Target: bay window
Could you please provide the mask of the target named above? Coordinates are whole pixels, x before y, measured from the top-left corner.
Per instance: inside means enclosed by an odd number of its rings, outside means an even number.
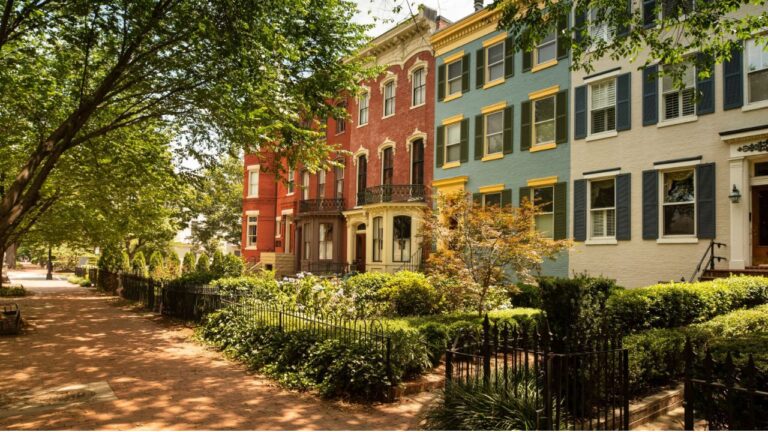
[[[381,262],[382,257],[383,245],[383,217],[375,217],[373,220],[373,249],[372,260],[375,262]]]

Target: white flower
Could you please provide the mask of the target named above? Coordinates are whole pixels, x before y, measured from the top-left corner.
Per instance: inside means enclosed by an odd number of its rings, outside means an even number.
[[[323,286],[321,284],[317,283],[312,288],[313,292],[318,292],[323,290]]]

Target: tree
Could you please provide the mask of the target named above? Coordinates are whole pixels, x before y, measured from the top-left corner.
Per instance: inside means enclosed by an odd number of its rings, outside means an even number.
[[[191,252],[186,252],[183,258],[182,274],[186,275],[194,272],[196,267],[196,259],[195,254]]]
[[[767,0],[738,0],[718,1],[696,0],[672,0],[644,2],[631,2],[611,0],[495,0],[492,7],[501,10],[500,29],[506,30],[517,46],[530,52],[537,42],[553,32],[557,32],[558,43],[571,47],[572,68],[592,71],[595,60],[605,57],[615,60],[637,59],[642,53],[643,65],[658,61],[662,64],[676,66],[659,73],[669,73],[679,85],[691,53],[703,53],[693,59],[702,75],[707,75],[711,63],[730,59],[733,48],[741,49],[741,41],[752,36],[766,42],[765,34],[758,34],[768,20],[768,11],[764,8]],[[589,34],[590,25],[604,25],[613,30],[613,37],[608,40]],[[564,24],[572,20],[573,31],[564,31]],[[641,5],[631,10],[628,5]],[[747,13],[736,14],[740,10]]]
[[[225,261],[224,254],[220,250],[216,250],[213,255],[212,264],[211,263],[210,271],[215,275],[223,275],[225,268]]]
[[[147,267],[145,258],[142,252],[138,251],[131,262],[131,270],[134,274],[145,277],[147,276]]]
[[[158,278],[163,274],[165,270],[165,266],[163,256],[159,251],[156,251],[151,254],[149,262],[149,272],[150,276],[154,278]]]
[[[324,166],[334,148],[325,144],[323,131],[300,120],[341,114],[332,101],[334,94],[357,91],[357,81],[371,75],[353,55],[365,41],[365,27],[353,23],[354,4],[347,0],[235,0],[226,2],[203,0],[62,1],[48,0],[5,0],[0,28],[0,120],[1,173],[7,173],[4,196],[0,202],[0,250],[5,250],[13,236],[33,225],[57,197],[55,191],[46,187],[66,155],[92,141],[157,124],[172,131],[179,155],[200,157],[239,147],[282,155],[293,167],[299,161],[310,167]]]
[[[513,278],[525,282],[530,281],[545,259],[554,259],[558,253],[569,247],[569,241],[549,239],[536,229],[535,218],[538,209],[526,200],[519,208],[491,206],[485,207],[474,204],[463,191],[438,196],[438,211],[425,210],[423,235],[424,240],[436,242],[437,250],[429,256],[428,267],[432,273],[450,277],[462,284],[480,314],[488,308],[486,303],[495,291],[508,289],[513,282]]]
[[[181,269],[181,263],[178,256],[175,251],[171,251],[165,261],[166,270],[169,277],[173,279],[179,277]]]
[[[209,257],[206,253],[202,253],[198,258],[196,264],[195,271],[199,273],[206,273],[209,271],[210,261]]]

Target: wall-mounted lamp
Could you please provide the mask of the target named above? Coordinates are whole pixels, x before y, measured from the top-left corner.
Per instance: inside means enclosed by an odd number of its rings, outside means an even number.
[[[740,202],[741,194],[736,185],[734,183],[731,194],[730,193],[729,198],[733,204]]]

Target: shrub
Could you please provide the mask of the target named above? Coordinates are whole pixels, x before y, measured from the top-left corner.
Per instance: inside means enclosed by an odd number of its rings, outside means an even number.
[[[409,271],[400,271],[389,280],[381,291],[382,296],[389,300],[396,315],[400,316],[423,315],[430,315],[439,312],[442,298],[439,292],[434,288],[423,274]]]
[[[100,255],[97,263],[98,269],[116,272],[124,269],[123,259],[125,254],[115,247],[111,246],[105,246]]]
[[[343,287],[346,294],[351,298],[356,311],[362,316],[368,317],[385,315],[388,310],[388,305],[381,292],[386,285],[393,277],[391,273],[375,272],[359,273],[347,278],[343,282]]]
[[[123,251],[121,254],[120,269],[120,271],[125,272],[131,272],[132,270],[132,265],[131,260],[127,252]]]
[[[448,326],[440,323],[430,322],[419,327],[418,330],[426,345],[429,355],[429,359],[432,365],[437,367],[448,345],[449,339],[449,335]]]
[[[693,326],[699,329],[715,335],[720,338],[729,338],[758,333],[768,333],[768,304],[749,309],[740,310],[716,317],[709,321]],[[766,351],[768,354],[768,345],[766,345]]]
[[[207,254],[203,253],[197,258],[196,268],[195,266],[195,271],[199,273],[208,273],[209,271],[210,260]]]
[[[540,308],[542,305],[542,299],[541,290],[538,286],[529,284],[519,283],[517,286],[518,290],[512,294],[511,299],[513,305],[517,307],[525,307]]]
[[[274,302],[282,299],[281,293],[277,282],[273,279],[249,276],[241,277],[221,278],[212,282],[212,286],[219,289],[221,293],[242,294],[247,294],[263,301]]]
[[[223,277],[239,277],[244,274],[245,266],[243,259],[233,254],[229,254],[224,257]],[[273,273],[271,279],[275,280],[274,279],[274,275]]]
[[[26,289],[21,285],[5,285],[0,287],[0,297],[22,297],[27,295]]]
[[[82,280],[84,280],[84,278],[72,275],[67,278],[67,282],[71,284],[79,285]]]
[[[465,283],[458,279],[439,273],[433,273],[428,276],[430,282],[435,289],[444,296],[444,309],[449,312],[475,312],[477,309],[476,300],[473,294],[469,292]]]
[[[172,279],[179,277],[181,268],[181,263],[178,256],[175,251],[171,251],[168,255],[165,261],[165,267],[167,272],[167,276]]]
[[[318,383],[318,388],[321,394],[326,397],[347,397],[355,399],[380,400],[386,398],[388,391],[392,384],[387,378],[386,373],[384,354],[381,350],[375,349],[365,345],[345,342],[338,340],[326,340],[313,348],[308,365]]]
[[[150,276],[154,278],[159,279],[163,278],[165,275],[164,260],[162,254],[158,251],[156,251],[151,254],[149,264],[149,272]]]
[[[146,261],[143,253],[140,251],[135,253],[134,257],[131,263],[131,270],[134,274],[145,277],[148,277]]]
[[[210,271],[214,274],[220,277],[224,275],[225,266],[224,261],[224,255],[220,250],[216,250],[213,255],[212,262],[210,267]]]
[[[90,287],[92,286],[92,282],[87,278],[84,278],[79,281],[78,285],[85,288]]]
[[[191,252],[186,252],[183,258],[182,270],[182,274],[188,274],[194,272],[196,267],[196,259],[195,255]]]
[[[209,272],[192,272],[194,273],[185,274],[180,277],[168,282],[167,287],[174,289],[183,289],[191,287],[202,286],[209,284],[215,279],[215,275]]]

